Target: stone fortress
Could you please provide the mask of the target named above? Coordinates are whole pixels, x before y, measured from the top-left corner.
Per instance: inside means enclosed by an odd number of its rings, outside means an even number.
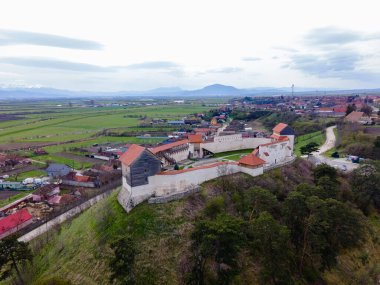
[[[122,188],[118,196],[118,201],[127,212],[140,203],[149,199],[180,197],[197,189],[201,183],[222,176],[241,172],[253,176],[261,175],[266,170],[291,162],[294,158],[294,143],[295,135],[293,130],[287,125],[280,122],[273,130],[272,136],[266,138],[244,137],[240,134],[228,135],[221,135],[217,134],[211,140],[207,140],[201,135],[197,134],[189,135],[187,139],[182,140],[152,148],[146,148],[135,144],[130,146],[120,158],[122,166]],[[185,169],[163,171],[163,167],[191,158],[202,158],[206,155],[243,149],[254,149],[253,152],[241,158],[237,161],[221,161],[203,164],[203,165]]]

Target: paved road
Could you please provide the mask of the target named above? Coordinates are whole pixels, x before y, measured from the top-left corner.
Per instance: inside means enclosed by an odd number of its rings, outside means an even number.
[[[335,133],[334,132],[334,128],[336,128],[336,126],[332,126],[327,128],[326,129],[326,139],[325,143],[321,146],[319,151],[315,152],[313,152],[311,157],[309,157],[309,160],[315,164],[325,163],[338,169],[346,171],[351,171],[358,167],[360,165],[350,162],[352,161],[347,160],[344,158],[333,158],[322,155],[324,153],[333,148],[334,148],[336,141]]]

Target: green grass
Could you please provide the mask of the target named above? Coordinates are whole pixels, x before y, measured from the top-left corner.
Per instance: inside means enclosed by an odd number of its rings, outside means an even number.
[[[239,155],[243,155],[251,153],[254,150],[252,149],[243,149],[245,150],[240,150],[224,152],[215,154],[214,155],[213,157],[218,158],[223,158],[225,157],[227,159],[234,160],[236,160],[232,158],[236,158],[241,156]]]
[[[35,157],[32,159],[37,160],[43,162],[49,162],[65,164],[75,169],[90,168],[93,164],[91,163],[81,162],[71,159],[60,157],[48,154],[49,155],[43,155]]]
[[[17,175],[17,179],[16,180],[16,175],[12,175],[9,180],[12,181],[17,181],[22,182],[24,179],[32,177],[31,178],[35,177],[34,178],[43,176],[47,176],[47,174],[45,171],[41,170],[31,170],[33,171],[29,171],[21,173]]]
[[[116,201],[116,192],[109,197],[101,201],[71,221],[63,224],[58,230],[49,232],[30,242],[35,254],[33,262],[33,271],[36,280],[40,280],[54,276],[69,280],[74,284],[109,284],[110,272],[108,266],[108,262],[112,255],[110,243],[121,237],[129,235],[136,241],[139,253],[136,258],[138,279],[146,278],[141,284],[178,284],[175,268],[185,246],[181,237],[186,226],[186,222],[179,211],[174,210],[183,205],[183,200],[165,204],[152,205],[145,203],[138,205],[131,213],[127,214]],[[159,263],[159,270],[155,267]]]
[[[138,127],[140,123],[139,116],[172,119],[179,119],[186,115],[193,113],[206,111],[210,107],[204,107],[198,104],[186,104],[181,106],[171,105],[137,107],[91,108],[74,108],[60,109],[59,112],[52,113],[25,115],[26,119],[12,121],[0,122],[0,143],[24,141],[65,141],[89,137],[97,132],[107,128],[115,128]],[[41,106],[33,106],[35,112],[40,110]],[[51,111],[54,109],[47,109],[46,111]]]
[[[7,205],[30,194],[35,191],[33,190],[31,191],[14,191],[19,193],[15,195],[3,200],[0,200],[0,207],[3,207]]]
[[[303,135],[296,137],[295,147],[295,151],[294,151],[297,156],[299,156],[301,155],[300,148],[312,142],[314,142],[318,144],[319,146],[323,144],[325,141],[325,134],[320,131],[317,131],[315,132]]]

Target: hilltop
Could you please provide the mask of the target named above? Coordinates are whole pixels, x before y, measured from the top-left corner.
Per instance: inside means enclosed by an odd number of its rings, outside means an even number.
[[[279,224],[269,216],[273,215],[280,222],[283,218],[280,210],[290,192],[296,191],[294,198],[304,196],[307,192],[323,188],[300,188],[296,186],[303,183],[314,185],[313,171],[310,164],[302,160],[297,160],[294,164],[285,168],[272,170],[262,176],[253,178],[243,175],[236,175],[222,178],[203,184],[201,192],[185,199],[164,204],[140,204],[127,215],[117,202],[115,193],[71,221],[35,240],[31,244],[35,255],[31,269],[24,269],[24,274],[35,280],[32,284],[50,284],[44,281],[54,278],[68,281],[61,284],[110,284],[109,279],[111,275],[109,263],[113,256],[111,245],[121,238],[131,237],[136,248],[136,256],[133,267],[136,284],[192,284],[194,259],[198,242],[205,242],[199,235],[204,230],[210,231],[208,237],[219,236],[220,245],[211,251],[204,268],[207,284],[216,278],[217,258],[215,251],[224,254],[222,250],[225,245],[230,249],[226,252],[238,253],[231,260],[229,255],[223,257],[224,261],[219,269],[224,268],[226,284],[258,284],[267,278],[263,274],[267,259],[259,251],[254,254],[247,250],[256,238],[255,233],[246,240],[241,234],[246,230],[234,232],[241,222],[252,220],[254,228],[259,226],[261,220],[272,225],[269,229],[280,230],[274,237],[288,235],[282,229],[283,221]],[[338,261],[325,270],[305,272],[303,277],[293,273],[288,276],[296,284],[319,284],[323,282],[330,284],[370,284],[375,281],[379,273],[380,243],[376,237],[380,232],[380,221],[378,216],[373,214],[367,219],[350,206],[321,197],[311,199],[326,206],[335,204],[335,212],[333,221],[341,210],[348,211],[344,218],[355,224],[355,218],[366,219],[370,230],[365,234],[358,232],[356,238],[364,241],[360,244],[339,249]],[[349,199],[350,187],[345,176],[338,176],[337,200]],[[272,262],[281,262],[281,255],[286,253],[287,243],[279,247],[281,254],[277,253]],[[250,207],[248,201],[255,202],[253,221],[251,210],[246,212],[245,207]],[[288,265],[276,266],[275,272],[284,273]],[[243,243],[235,241],[234,234],[241,236]],[[252,201],[251,191],[260,198]],[[341,240],[346,237],[338,229],[338,235]],[[206,244],[214,246],[211,238]],[[270,215],[261,211],[270,211]],[[316,196],[324,193],[316,192]],[[269,237],[265,233],[265,241]],[[291,246],[289,250],[294,251]]]

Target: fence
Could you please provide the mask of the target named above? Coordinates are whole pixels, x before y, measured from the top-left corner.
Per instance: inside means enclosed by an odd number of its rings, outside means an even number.
[[[83,211],[97,202],[110,194],[113,190],[121,185],[121,178],[120,180],[116,180],[98,189],[94,189],[93,194],[85,197],[82,197],[75,201],[69,204],[60,206],[42,219],[38,220],[17,232],[17,236],[22,237],[28,233],[40,227],[44,227],[49,228],[47,225],[49,222],[63,215],[71,210],[75,209],[75,208],[80,210],[73,212],[79,213]],[[62,222],[70,217],[64,218],[66,219],[59,221]],[[95,202],[85,203],[91,200]],[[59,224],[54,222],[50,224]]]

